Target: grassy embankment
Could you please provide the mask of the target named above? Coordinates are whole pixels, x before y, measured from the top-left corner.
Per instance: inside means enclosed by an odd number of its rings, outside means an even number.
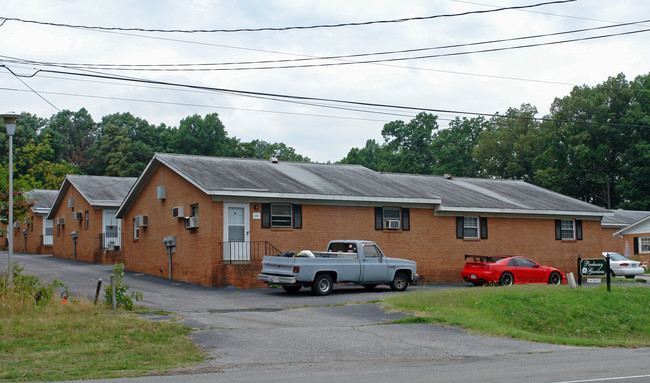
[[[34,277],[19,275],[14,287],[6,288],[4,279],[0,279],[0,381],[44,381],[126,377],[145,375],[153,371],[163,371],[203,361],[203,356],[187,335],[191,329],[172,322],[154,322],[138,318],[135,313],[120,310],[115,314],[103,305],[96,306],[86,299],[72,299],[63,305],[56,291],[61,286],[56,284],[43,286]],[[35,298],[39,291],[41,298],[37,304]]]
[[[412,313],[414,317],[398,321],[402,323],[433,323],[459,326],[473,333],[510,337],[530,341],[582,346],[620,346],[627,347],[650,346],[650,288],[642,286],[614,286],[609,294],[604,287],[571,289],[566,286],[538,286],[491,287],[418,292],[389,297],[384,300],[385,307]]]

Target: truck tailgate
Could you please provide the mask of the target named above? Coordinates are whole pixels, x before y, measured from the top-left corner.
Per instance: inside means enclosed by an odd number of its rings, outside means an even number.
[[[293,267],[295,263],[294,258],[290,257],[264,256],[262,263],[262,273],[266,274],[277,275],[293,275]]]

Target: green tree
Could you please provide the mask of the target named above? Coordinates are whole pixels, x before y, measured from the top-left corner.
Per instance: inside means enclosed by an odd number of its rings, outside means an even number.
[[[496,116],[492,118],[488,129],[484,129],[479,135],[480,144],[474,149],[473,154],[481,168],[481,173],[501,178],[512,179],[520,179],[529,182],[533,182],[535,170],[534,162],[543,144],[540,140],[539,125],[533,118],[537,113],[537,109],[529,104],[522,104],[519,109],[511,108],[502,116]]]
[[[480,142],[480,133],[486,129],[491,123],[483,117],[471,118],[469,119],[465,118],[461,119],[457,118],[449,123],[449,128],[439,130],[435,135],[431,147],[434,157],[433,175],[451,174],[455,176],[476,177],[483,175],[478,161],[473,155],[474,149],[478,147]]]
[[[421,112],[413,119],[408,123],[398,120],[386,124],[382,130],[382,135],[385,141],[385,149],[391,154],[388,158],[389,166],[389,171],[405,173],[427,174],[431,173],[434,161],[432,149],[433,138],[433,132],[438,129],[437,116],[425,112]]]
[[[248,158],[268,159],[274,157],[281,161],[304,162],[310,162],[309,158],[296,153],[294,148],[278,142],[271,143],[261,140],[254,140],[250,142],[238,143],[236,150],[237,156]]]
[[[212,156],[232,156],[235,152],[236,142],[228,137],[225,129],[222,123],[219,119],[217,113],[207,115],[203,118],[196,114],[181,120],[179,128],[173,133],[169,143],[169,149],[175,153]]]
[[[61,185],[67,174],[80,174],[79,169],[64,161],[56,162],[54,152],[50,145],[49,137],[45,137],[39,144],[33,139],[29,141],[26,145],[16,150],[16,173],[25,179],[29,184],[28,188],[58,189]]]
[[[51,140],[51,145],[54,150],[57,161],[65,161],[73,165],[78,167],[85,173],[91,172],[93,165],[92,147],[96,138],[97,131],[97,127],[92,118],[86,109],[82,108],[77,112],[73,112],[68,110],[64,110],[56,114],[51,117],[47,126],[42,130],[41,135],[47,135]]]

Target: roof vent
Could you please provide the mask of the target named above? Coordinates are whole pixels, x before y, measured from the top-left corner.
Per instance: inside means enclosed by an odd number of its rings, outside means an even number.
[[[448,179],[452,179],[453,178],[451,174],[444,174],[444,178]]]
[[[278,158],[274,157],[272,157],[268,160],[272,163],[274,163],[274,164],[279,162]]]

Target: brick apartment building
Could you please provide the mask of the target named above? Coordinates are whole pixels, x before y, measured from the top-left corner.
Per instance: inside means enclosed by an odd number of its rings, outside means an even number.
[[[16,221],[12,227],[13,241],[13,248],[15,252],[23,252],[35,254],[50,254],[52,250],[53,239],[52,234],[52,221],[46,219],[52,205],[57,194],[57,190],[49,190],[35,189],[25,193],[26,200],[35,201],[25,219],[21,222]]]
[[[646,218],[650,217],[650,211],[622,210],[612,210],[609,215],[604,216],[602,222],[601,221],[603,238],[602,245],[602,251],[616,252],[622,254],[625,252],[625,244],[627,240],[630,250],[633,246],[632,240],[617,233]]]
[[[53,237],[52,254],[56,257],[73,259],[87,262],[111,264],[124,261],[124,254],[122,248],[122,229],[121,222],[115,216],[116,211],[137,178],[73,175],[68,175],[57,193],[47,218],[53,221],[52,233]]]
[[[329,240],[348,238],[375,241],[388,256],[407,258],[418,262],[418,272],[426,282],[459,282],[465,254],[524,255],[544,264],[575,272],[577,255],[598,258],[602,245],[601,220],[608,210],[519,181],[379,173],[360,166],[301,163],[165,154],[156,154],[127,195],[115,215],[124,221],[123,247],[127,270],[199,284],[247,288],[263,286],[256,278],[263,255],[291,250],[324,249]],[[165,238],[173,240],[174,248],[162,245]]]
[[[649,212],[645,212],[646,216],[615,232],[613,236],[618,239],[623,244],[627,243],[630,249],[631,257],[633,259],[641,261],[646,267],[650,264],[650,216]],[[623,245],[623,251],[618,251],[619,253],[624,254],[625,245]]]

